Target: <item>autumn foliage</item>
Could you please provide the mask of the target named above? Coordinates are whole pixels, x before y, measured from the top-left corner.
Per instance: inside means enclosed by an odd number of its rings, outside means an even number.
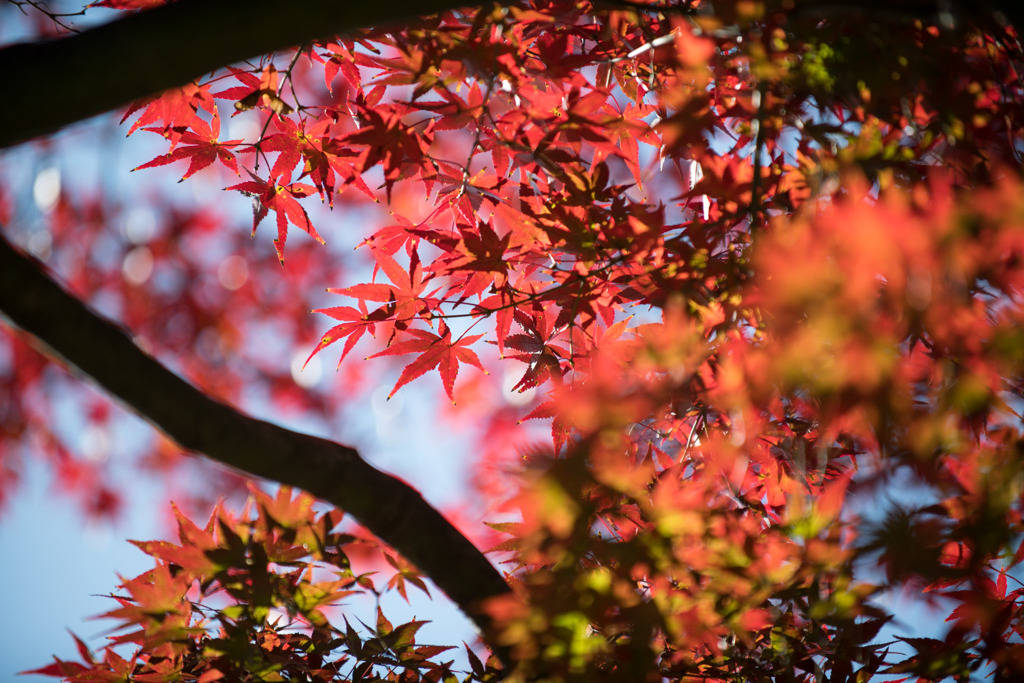
[[[882,673],[913,680],[1024,678],[1024,427],[1024,186],[1021,179],[1024,66],[1017,27],[985,4],[771,2],[520,0],[479,5],[325,38],[238,63],[134,104],[122,115],[125,134],[163,138],[163,152],[136,169],[167,167],[186,184],[212,184],[252,201],[252,223],[242,227],[210,206],[161,205],[154,234],[123,242],[110,226],[132,212],[91,197],[61,196],[46,219],[52,268],[82,299],[102,302],[158,358],[175,358],[181,373],[209,394],[243,406],[251,386],[285,414],[339,416],[372,373],[398,366],[387,396],[433,382],[446,399],[439,413],[475,426],[474,481],[490,507],[484,518],[459,522],[502,570],[509,590],[467,609],[484,629],[480,645],[416,643],[420,622],[393,625],[382,611],[360,617],[336,606],[358,595],[431,590],[403,555],[306,493],[218,479],[213,486],[176,492],[194,509],[230,492],[248,491],[245,509],[218,502],[206,523],[175,509],[176,540],[136,543],[154,562],[153,570],[123,581],[108,617],[118,630],[95,654],[80,640],[81,661],[57,661],[38,671],[74,681],[378,680],[866,681]],[[118,496],[102,469],[74,454],[37,387],[71,385],[16,333],[6,334],[0,410],[0,497],[9,492],[30,439],[98,514],[113,514]],[[893,590],[940,610],[947,623],[940,638],[922,638],[882,605]],[[296,387],[287,367],[297,349],[302,359],[339,365],[328,387]],[[164,439],[144,459],[163,472],[192,466]],[[90,393],[78,405],[93,423],[113,419],[106,401]],[[2,198],[5,235],[28,246],[9,197]],[[331,302],[310,314],[309,293],[327,288]],[[269,354],[253,342],[272,327],[278,337]],[[331,248],[337,241],[359,244],[354,256]],[[126,10],[161,3],[101,2]],[[142,257],[153,275],[127,267]],[[113,269],[96,249],[117,252]]]

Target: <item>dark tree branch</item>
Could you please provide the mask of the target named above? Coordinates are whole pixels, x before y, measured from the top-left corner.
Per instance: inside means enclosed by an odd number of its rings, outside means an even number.
[[[386,2],[357,2],[341,0],[306,0],[290,3],[273,0],[182,0],[159,8],[130,15],[78,34],[44,42],[19,44],[0,49],[0,71],[4,76],[5,103],[0,109],[0,149],[38,136],[50,134],[65,126],[174,87],[178,87],[226,65],[281,49],[365,27],[378,27],[468,4],[457,0],[390,0]]]
[[[0,309],[14,324],[47,346],[49,356],[65,359],[185,448],[246,473],[303,489],[353,515],[358,521],[422,570],[475,622],[491,645],[497,649],[482,603],[489,598],[509,592],[508,584],[482,553],[409,485],[368,465],[353,448],[254,419],[194,388],[139,349],[121,329],[99,316],[47,276],[36,261],[18,252],[0,235]]]
[[[65,126],[174,87],[179,87],[225,65],[317,39],[371,26],[401,25],[401,21],[458,7],[483,5],[479,0],[392,0],[388,2],[344,2],[340,0],[305,0],[288,4],[275,0],[250,0],[243,4],[232,0],[182,0],[159,8],[133,14],[79,34],[39,43],[19,44],[0,49],[0,71],[5,77],[5,103],[0,109],[0,149],[56,131]],[[968,6],[976,11],[998,11],[1017,27],[1024,23],[1024,4],[1014,0],[991,0]],[[793,11],[827,10],[831,3],[818,0],[802,0]],[[964,0],[958,0],[949,5],[959,10]],[[888,3],[898,8],[904,3]],[[497,0],[501,5],[512,0]]]

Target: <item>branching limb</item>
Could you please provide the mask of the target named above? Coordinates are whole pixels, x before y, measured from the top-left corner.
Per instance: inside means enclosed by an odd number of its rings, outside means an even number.
[[[434,14],[464,5],[454,0],[396,0],[387,3],[341,2],[334,0],[309,0],[285,5],[277,0],[251,0],[241,4],[232,0],[181,0],[165,6],[127,16],[82,33],[50,41],[14,45],[0,50],[0,73],[4,73],[6,104],[0,108],[0,148],[52,133],[65,126],[175,87],[180,87],[216,69],[260,55],[361,28],[387,26],[418,16]]]

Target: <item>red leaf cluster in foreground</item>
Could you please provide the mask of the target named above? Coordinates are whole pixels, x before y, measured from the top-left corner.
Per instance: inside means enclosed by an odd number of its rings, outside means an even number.
[[[285,321],[289,342],[313,342],[312,360],[366,350],[368,368],[397,356],[403,364],[390,394],[437,370],[454,420],[468,414],[479,426],[478,490],[501,497],[486,537],[514,592],[487,606],[496,626],[489,646],[511,652],[512,672],[466,648],[468,670],[458,672],[448,645],[416,644],[418,622],[365,624],[329,608],[356,595],[427,588],[417,570],[368,539],[336,529],[342,515],[282,489],[275,499],[253,488],[251,510],[236,516],[220,505],[203,529],[178,512],[179,541],[136,544],[155,559],[155,570],[124,581],[109,616],[120,629],[97,657],[79,641],[82,663],[57,662],[38,671],[78,681],[355,680],[712,680],[863,681],[887,673],[927,680],[1024,677],[1024,432],[1024,187],[1020,175],[1024,62],[1016,30],[981,10],[929,10],[901,1],[892,10],[786,2],[608,2],[531,0],[443,12],[390,30],[368,28],[232,67],[133,107],[131,132],[163,135],[170,149],[139,169],[188,161],[183,180],[208,183],[219,166],[249,179],[225,188],[252,198],[254,231],[274,212],[276,257],[250,262],[254,283],[203,290],[201,243],[225,229],[204,210],[172,213],[171,229],[144,246],[156,264],[194,273],[167,303],[195,328],[176,345],[136,313],[155,300],[98,263],[65,276],[84,295],[116,298],[127,325],[169,354],[208,335],[215,350],[184,357],[187,373],[210,391],[237,400],[251,381],[269,380],[274,404],[327,415],[352,394],[351,371],[334,386],[305,393],[251,361],[261,319]],[[31,397],[46,373],[39,358],[8,339],[15,361],[0,367],[9,399],[0,405],[1,455],[27,430],[51,435]],[[940,638],[908,637],[881,598],[899,589],[949,616]],[[63,198],[51,218],[55,253],[75,265],[100,229],[69,235],[88,211]],[[334,321],[318,336],[299,320],[308,290],[326,285],[337,304],[317,309]],[[340,268],[331,241],[357,230],[364,267]],[[388,582],[352,570],[352,550],[381,559]],[[222,141],[220,116],[254,120],[253,135]],[[530,419],[551,420],[551,440],[528,444]],[[295,226],[327,245],[285,243]],[[513,397],[499,386],[511,360]]]

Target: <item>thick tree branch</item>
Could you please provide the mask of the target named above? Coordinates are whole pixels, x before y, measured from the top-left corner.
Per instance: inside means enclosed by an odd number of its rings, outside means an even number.
[[[481,607],[484,600],[510,591],[503,578],[480,551],[407,484],[368,465],[353,448],[289,430],[250,417],[194,388],[139,349],[121,329],[96,314],[43,273],[39,264],[18,252],[0,235],[0,310],[16,325],[46,345],[52,354],[73,365],[185,448],[247,473],[303,489],[351,513],[358,521],[425,572],[477,625],[487,638],[491,626]]]
[[[0,49],[0,73],[4,73],[6,102],[0,109],[0,148],[8,147],[165,90],[185,84],[223,66],[299,44],[368,26],[384,26],[458,7],[484,4],[478,0],[391,0],[387,2],[344,2],[340,0],[305,0],[282,4],[279,0],[182,0],[156,9],[133,14],[79,34],[45,42],[15,45]],[[1017,27],[1024,23],[1024,5],[1016,0],[990,0],[979,7],[1000,12]],[[793,11],[825,9],[829,3],[818,0],[803,0]],[[497,0],[498,5],[512,0]]]
[[[342,0],[306,0],[284,4],[278,0],[182,0],[159,8],[130,15],[79,34],[45,42],[14,45],[0,50],[0,73],[4,74],[5,103],[0,109],[0,149],[38,136],[49,134],[69,124],[128,104],[135,100],[184,84],[223,66],[307,42],[364,27],[381,26],[474,3],[456,0],[390,0],[386,2],[346,2]]]

